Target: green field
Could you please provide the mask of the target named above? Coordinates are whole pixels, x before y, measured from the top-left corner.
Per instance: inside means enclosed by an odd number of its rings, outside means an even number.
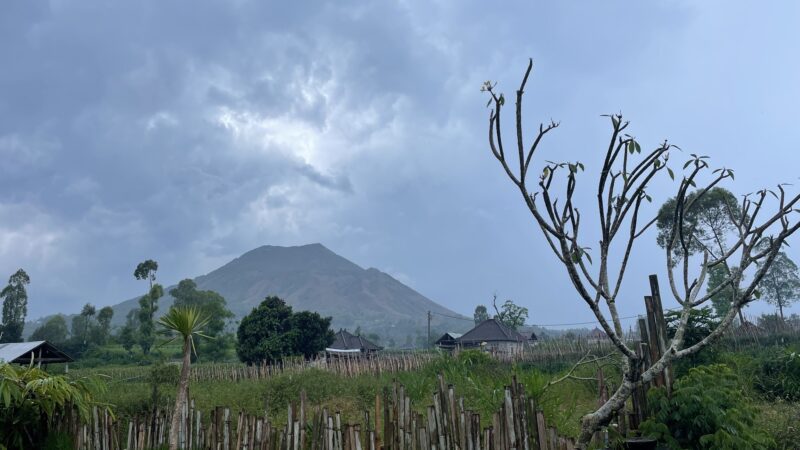
[[[598,385],[596,381],[568,380],[544,389],[548,381],[561,377],[569,370],[570,363],[566,361],[544,364],[519,363],[515,364],[500,363],[485,355],[466,352],[458,357],[443,355],[416,371],[345,377],[320,369],[309,369],[294,373],[286,373],[259,380],[223,381],[199,381],[190,383],[190,395],[200,410],[207,411],[217,406],[229,407],[233,412],[243,411],[254,414],[268,413],[274,424],[285,424],[288,404],[297,402],[304,391],[312,408],[326,407],[330,411],[341,411],[344,422],[357,423],[363,420],[363,410],[374,410],[376,397],[395,382],[403,385],[414,409],[421,413],[431,402],[431,395],[436,390],[437,376],[442,373],[447,383],[454,384],[457,396],[463,396],[466,407],[480,413],[485,426],[501,405],[504,387],[509,385],[514,375],[523,384],[529,396],[536,398],[547,418],[564,436],[576,436],[579,429],[579,418],[598,406]],[[754,419],[755,426],[769,435],[777,445],[773,448],[789,448],[786,443],[800,437],[796,424],[800,419],[800,403],[793,393],[800,379],[794,379],[795,373],[782,371],[771,375],[764,370],[772,360],[800,350],[799,343],[770,342],[735,348],[721,344],[675,366],[678,377],[686,374],[691,367],[710,364],[724,364],[736,374],[741,396],[757,413]],[[176,364],[156,365],[136,368],[124,367],[113,377],[107,378],[107,391],[99,395],[101,400],[111,404],[118,417],[126,417],[151,411],[154,405],[170,409],[174,400]],[[114,374],[113,366],[73,370],[72,376]],[[608,387],[611,392],[618,381],[618,370],[612,365],[606,365],[603,370]],[[597,367],[585,365],[574,375],[590,378],[596,375]],[[151,382],[150,372],[159,367],[169,375],[156,384]],[[129,372],[140,374],[134,377],[118,375]]]
[[[220,381],[193,382],[190,386],[190,394],[199,409],[206,411],[216,406],[223,406],[251,413],[262,413],[266,409],[276,424],[285,423],[287,408],[290,402],[297,402],[304,390],[311,407],[326,407],[331,411],[341,411],[344,421],[355,422],[362,420],[364,410],[374,410],[375,397],[396,381],[404,386],[414,408],[420,412],[431,403],[431,395],[435,390],[438,374],[442,374],[447,382],[455,386],[456,394],[464,397],[466,407],[481,413],[482,418],[488,419],[501,405],[504,388],[514,376],[524,385],[527,393],[536,398],[550,421],[566,435],[577,435],[579,417],[596,407],[598,395],[597,383],[582,381],[567,381],[542,390],[549,380],[562,375],[566,369],[554,370],[552,365],[547,370],[528,364],[505,364],[493,361],[484,355],[475,355],[469,352],[458,358],[443,356],[425,366],[422,370],[387,374],[345,377],[317,369],[311,369],[298,373],[281,374],[264,380]],[[153,384],[144,376],[133,380],[107,379],[108,391],[100,395],[100,400],[112,404],[117,415],[123,417],[147,412],[153,408]],[[157,406],[170,407],[174,397],[174,382],[169,381],[158,384]],[[97,368],[72,371],[76,375],[102,375],[108,369]],[[605,367],[606,380],[613,383],[615,368]],[[584,376],[594,376],[595,370],[587,367],[580,374]],[[142,367],[142,374],[150,370]]]

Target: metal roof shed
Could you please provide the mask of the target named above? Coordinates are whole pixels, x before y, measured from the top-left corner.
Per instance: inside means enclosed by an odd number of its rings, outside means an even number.
[[[66,363],[71,362],[74,360],[46,341],[33,341],[31,342],[9,343],[0,344],[0,361],[11,363],[24,364],[31,364]]]

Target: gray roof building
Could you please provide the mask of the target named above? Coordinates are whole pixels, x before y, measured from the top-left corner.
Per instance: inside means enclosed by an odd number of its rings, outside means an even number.
[[[471,330],[456,339],[458,344],[469,346],[472,345],[479,345],[484,342],[519,342],[523,343],[527,341],[527,338],[515,330],[503,324],[496,319],[492,318],[484,321],[479,324]]]
[[[334,342],[325,350],[329,352],[360,352],[364,353],[377,351],[383,348],[360,336],[356,336],[343,329],[336,333]]]

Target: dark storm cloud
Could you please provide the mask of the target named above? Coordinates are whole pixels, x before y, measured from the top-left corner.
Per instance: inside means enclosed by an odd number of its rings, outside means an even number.
[[[485,133],[486,113],[478,87],[487,78],[498,79],[506,93],[512,92],[528,55],[536,58],[537,68],[529,91],[531,124],[554,117],[564,124],[548,146],[548,158],[594,160],[607,128],[598,115],[623,109],[632,113],[639,137],[653,145],[670,136],[691,147],[729,148],[742,137],[724,135],[722,123],[735,130],[744,110],[786,111],[785,97],[746,97],[740,105],[718,87],[725,56],[737,48],[754,59],[761,35],[725,39],[751,11],[718,5],[585,4],[512,2],[489,10],[484,2],[363,2],[154,1],[10,2],[0,7],[0,224],[0,270],[10,273],[21,265],[33,275],[31,315],[75,310],[86,300],[102,305],[128,298],[141,290],[130,274],[138,260],[157,258],[165,283],[201,274],[258,245],[321,242],[359,263],[387,270],[437,301],[465,314],[496,291],[530,307],[537,322],[562,321],[581,305],[570,298],[553,308],[547,301],[570,288],[507,183],[488,156]],[[798,65],[776,62],[769,76],[747,66],[724,80],[732,90],[742,90],[763,78],[787,90]],[[714,154],[749,166],[762,176],[767,169],[744,156]],[[632,274],[636,299],[647,267]],[[713,142],[697,123],[706,123],[721,140]],[[780,53],[789,40],[772,39],[773,51]],[[644,251],[640,263],[661,257],[652,249]],[[787,13],[771,33],[779,33],[792,14]],[[786,180],[786,171],[769,177]]]

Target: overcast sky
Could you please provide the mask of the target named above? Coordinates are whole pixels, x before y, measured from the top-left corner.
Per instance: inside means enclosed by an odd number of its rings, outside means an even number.
[[[684,149],[672,162],[681,163],[690,152],[710,155],[714,163],[737,169],[736,183],[725,186],[738,193],[797,178],[800,107],[800,61],[798,57],[800,6],[794,2],[762,3],[721,1],[597,2],[372,1],[98,1],[3,1],[0,17],[0,276],[22,267],[31,275],[29,319],[55,312],[77,312],[85,301],[105,306],[141,293],[146,287],[131,276],[136,263],[149,257],[160,261],[159,277],[165,285],[206,273],[246,251],[264,244],[294,245],[318,242],[363,266],[380,268],[450,309],[467,315],[494,293],[530,308],[532,324],[569,323],[592,319],[536,230],[519,196],[487,149],[487,111],[480,83],[492,78],[505,93],[514,92],[530,56],[536,63],[527,93],[530,126],[552,118],[562,123],[541,148],[540,159],[585,161],[588,173],[580,195],[591,200],[592,169],[603,155],[610,124],[601,114],[621,112],[633,122],[629,129],[647,149],[667,139]],[[663,273],[663,257],[651,232],[637,250],[620,305],[624,316],[642,311],[648,273]],[[667,181],[653,186],[656,202],[675,190]],[[757,305],[752,312],[771,311],[769,306]],[[800,241],[788,253],[797,259]]]

